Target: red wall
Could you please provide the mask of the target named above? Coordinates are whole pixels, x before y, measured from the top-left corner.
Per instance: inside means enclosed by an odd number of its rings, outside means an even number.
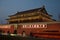
[[[14,26],[12,25],[11,24],[10,28],[0,28],[1,31],[2,29],[2,33],[8,33],[9,30],[9,33],[13,33],[14,31]],[[1,27],[3,27],[2,25]]]
[[[24,30],[26,34],[29,35],[31,33],[29,32],[36,33],[45,33],[43,32],[48,33],[44,31],[50,30],[48,31],[53,30],[59,31],[59,32],[56,32],[60,34],[60,28],[60,23],[50,23],[52,24],[47,24],[47,28],[22,28],[22,25],[19,25],[17,28],[17,33],[20,34],[21,34]],[[5,29],[7,28],[1,29],[0,27],[0,30],[3,30],[6,34],[9,30],[10,33],[14,33],[14,25],[11,25],[10,29]]]
[[[60,28],[60,23],[53,23],[51,24],[47,24],[47,28],[22,28],[22,26],[19,26],[17,30],[17,33],[22,33],[24,30],[26,34],[30,34],[30,32],[35,33],[45,33],[43,32],[48,33],[44,31],[50,30],[48,31],[59,31],[59,32],[56,32],[60,34]]]

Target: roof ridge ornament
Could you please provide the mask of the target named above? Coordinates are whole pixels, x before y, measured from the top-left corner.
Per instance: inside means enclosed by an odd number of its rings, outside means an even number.
[[[42,8],[45,8],[45,5],[43,5]]]

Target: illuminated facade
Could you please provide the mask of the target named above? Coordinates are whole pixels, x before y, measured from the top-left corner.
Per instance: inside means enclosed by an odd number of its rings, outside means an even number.
[[[19,12],[16,13],[16,14],[9,16],[9,19],[7,21],[10,23],[8,24],[17,23],[22,23],[35,22],[51,22],[55,20],[51,19],[51,16],[53,15],[49,15],[46,10],[44,6],[43,7],[30,10]]]
[[[40,38],[43,37],[43,38],[60,38],[59,34],[60,35],[60,22],[55,22],[55,20],[51,19],[51,17],[52,15],[49,15],[46,10],[44,6],[40,8],[32,9],[32,10],[27,10],[27,11],[18,12],[16,14],[9,16],[9,19],[6,20],[9,22],[9,24],[7,24],[7,26],[6,25],[3,26],[3,25],[2,26],[0,25],[0,31],[2,31],[2,33],[18,34],[17,35],[22,35],[25,34],[25,35],[30,36],[31,35],[31,32],[34,37],[40,37]],[[15,24],[16,23],[16,24]],[[18,23],[19,23],[19,24]],[[18,25],[17,25],[18,24]],[[6,26],[6,27],[5,27]]]

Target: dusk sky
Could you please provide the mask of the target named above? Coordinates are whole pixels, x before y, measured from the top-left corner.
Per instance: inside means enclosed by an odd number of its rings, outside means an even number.
[[[0,24],[3,23],[1,24],[6,23],[6,22],[5,18],[6,20],[10,14],[11,15],[15,14],[18,10],[19,12],[28,10],[42,7],[44,4],[45,6],[45,7],[48,13],[54,16],[52,18],[57,20],[58,21],[59,20],[58,16],[60,13],[60,0],[0,0]]]

